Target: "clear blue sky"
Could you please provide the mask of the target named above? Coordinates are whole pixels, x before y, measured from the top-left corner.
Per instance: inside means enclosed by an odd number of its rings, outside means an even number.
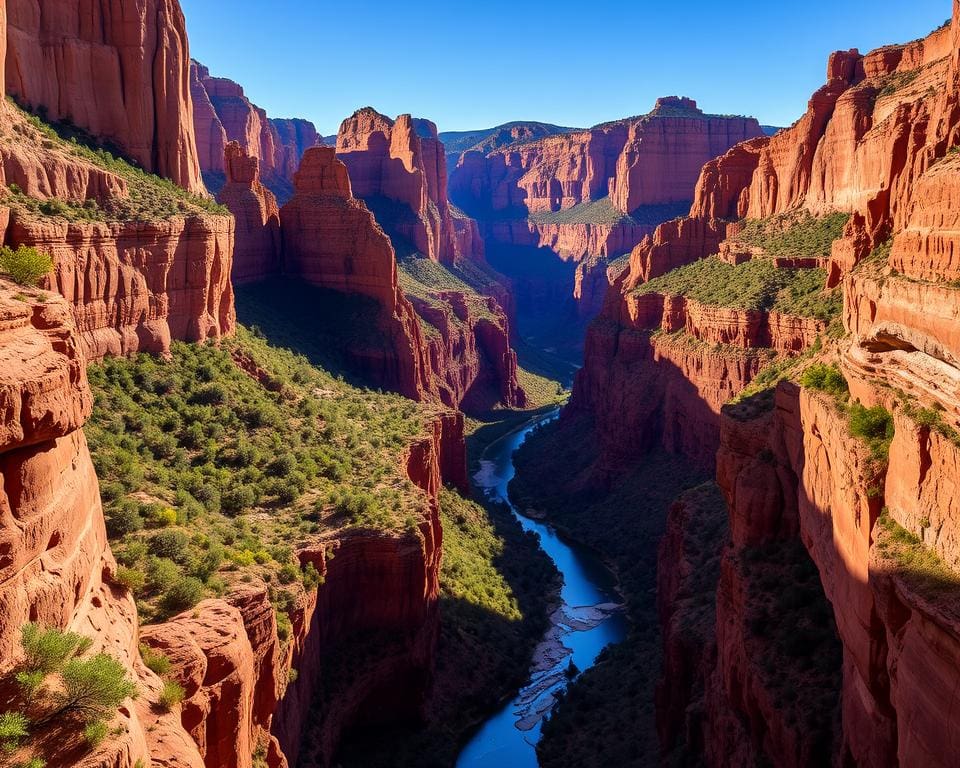
[[[250,98],[274,116],[310,118],[324,134],[335,133],[342,118],[368,104],[391,116],[407,112],[434,120],[442,131],[483,128],[520,118],[581,127],[648,111],[657,96],[674,94],[694,97],[707,112],[754,114],[765,124],[788,125],[802,113],[809,95],[824,81],[827,55],[835,49],[857,47],[863,52],[877,46],[921,37],[950,17],[950,0],[739,0],[735,2],[664,0],[486,0],[482,3],[426,0],[228,0],[181,0],[188,26],[192,55],[218,74],[241,82]]]

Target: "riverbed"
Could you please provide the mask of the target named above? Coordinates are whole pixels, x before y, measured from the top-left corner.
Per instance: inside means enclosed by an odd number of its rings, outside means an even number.
[[[603,648],[626,638],[627,625],[614,576],[594,553],[586,548],[562,539],[551,525],[522,515],[509,500],[508,486],[515,473],[512,456],[537,426],[558,417],[555,411],[491,444],[483,454],[473,483],[491,498],[507,503],[523,528],[538,534],[542,550],[553,560],[563,579],[559,600],[551,615],[551,625],[536,649],[527,681],[515,697],[485,722],[463,749],[457,761],[457,768],[534,768],[538,765],[535,748],[540,736],[542,720],[553,708],[557,695],[570,682],[571,662],[581,672],[593,665]]]

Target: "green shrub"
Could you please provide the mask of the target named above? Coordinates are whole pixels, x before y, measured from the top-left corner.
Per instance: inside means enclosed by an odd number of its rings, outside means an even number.
[[[292,633],[292,623],[288,615],[284,612],[277,610],[276,615],[277,630],[278,638],[285,643],[290,637]]]
[[[20,712],[5,712],[0,715],[0,751],[10,753],[17,749],[21,741],[29,736],[29,719]]]
[[[20,246],[15,250],[3,245],[0,249],[0,272],[4,273],[14,282],[23,286],[34,287],[38,285],[42,279],[53,270],[53,262],[49,255],[27,246]]]
[[[61,670],[63,688],[55,694],[58,715],[77,715],[82,721],[89,723],[112,716],[125,699],[136,697],[137,691],[136,685],[127,678],[125,669],[122,664],[111,656],[102,653],[87,659],[72,658]]]
[[[185,611],[193,607],[204,597],[204,584],[195,577],[186,577],[169,586],[164,592],[161,602],[161,607],[168,616]]]
[[[26,671],[28,670],[22,670],[17,672],[15,678],[24,695],[28,697],[32,697],[37,694],[42,687],[46,678],[46,674],[40,670]]]
[[[13,768],[46,768],[46,762],[42,759],[38,757],[34,757],[24,763],[19,763]]]
[[[854,403],[850,408],[848,414],[849,428],[852,435],[865,441],[870,449],[872,457],[877,460],[886,460],[891,442],[894,436],[894,424],[892,416],[884,407],[879,405],[868,408],[859,403]]]
[[[140,645],[140,653],[144,663],[149,669],[159,676],[163,677],[170,672],[171,667],[171,663],[168,657],[161,652],[152,649],[148,646],[144,645]]]
[[[162,690],[158,700],[158,706],[164,711],[168,711],[181,704],[185,697],[185,692],[182,686],[174,681],[168,680],[164,682]]]
[[[47,674],[60,670],[77,655],[85,652],[92,643],[91,639],[75,633],[52,628],[45,628],[35,623],[28,623],[21,628],[21,645],[25,654],[23,666],[27,671],[36,671]]]
[[[151,550],[160,557],[167,558],[181,565],[186,562],[190,554],[190,537],[181,530],[171,530],[167,529],[154,534],[150,539]]]
[[[130,533],[137,532],[143,528],[144,522],[139,510],[139,505],[132,500],[124,499],[111,506],[106,517],[106,523],[108,535],[114,538],[118,538]]]
[[[97,720],[87,724],[84,729],[84,739],[91,748],[95,748],[103,742],[108,733],[108,728],[107,723],[101,720]]]
[[[831,365],[816,363],[807,368],[800,376],[800,382],[803,387],[825,392],[836,397],[843,397],[849,392],[848,385],[842,373],[836,365]]]
[[[124,566],[118,566],[113,581],[118,585],[123,587],[136,595],[140,593],[144,589],[146,582],[146,576],[142,571]]]
[[[148,589],[153,592],[160,592],[165,591],[179,580],[182,574],[181,569],[170,559],[152,556],[147,560],[146,577],[146,584]]]

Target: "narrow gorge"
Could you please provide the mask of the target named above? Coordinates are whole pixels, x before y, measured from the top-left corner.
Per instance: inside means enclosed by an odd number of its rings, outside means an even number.
[[[0,0],[0,391],[0,765],[12,768],[554,768],[632,766],[943,768],[956,764],[960,641],[960,530],[954,497],[960,476],[960,0],[945,23],[911,42],[829,52],[816,43],[821,86],[796,100],[811,50],[810,18],[796,19],[796,60],[749,60],[751,33],[722,22],[709,37],[731,36],[720,65],[712,49],[672,40],[672,65],[624,72],[619,50],[558,77],[531,66],[516,37],[538,7],[510,9],[520,25],[474,57],[475,9],[448,8],[436,16],[376,7],[361,25],[346,7],[281,0],[269,19],[249,0],[231,5],[185,0]],[[694,1],[677,8],[611,8],[607,24],[654,31],[667,19],[707,17]],[[885,40],[930,10],[877,12],[842,37]],[[400,65],[395,42],[417,40],[419,68]],[[528,110],[545,118],[466,130]],[[774,129],[765,120],[805,109],[792,125]],[[728,114],[755,105],[762,117]]]

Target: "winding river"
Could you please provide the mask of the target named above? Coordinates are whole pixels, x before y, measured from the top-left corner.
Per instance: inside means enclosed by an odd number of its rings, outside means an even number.
[[[552,526],[521,515],[508,499],[508,484],[515,474],[513,454],[536,427],[557,417],[558,410],[491,444],[484,454],[474,481],[489,497],[506,502],[525,530],[538,533],[542,550],[553,560],[563,579],[559,605],[551,614],[551,625],[536,650],[526,683],[516,696],[483,724],[461,752],[456,768],[535,768],[537,764],[535,745],[539,741],[542,719],[553,707],[556,695],[568,682],[567,670],[571,660],[580,671],[592,666],[603,647],[623,640],[628,629],[613,575],[594,554],[585,548],[561,539]]]

